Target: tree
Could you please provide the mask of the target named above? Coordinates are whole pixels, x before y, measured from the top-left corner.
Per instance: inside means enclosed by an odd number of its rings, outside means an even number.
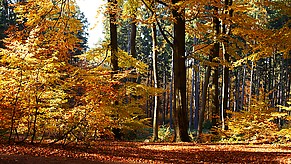
[[[77,8],[77,10],[75,14],[74,13],[74,17],[82,23],[82,29],[78,31],[77,37],[79,40],[78,45],[76,45],[76,46],[72,52],[70,52],[71,56],[70,59],[70,63],[73,64],[77,64],[79,62],[77,56],[78,55],[80,55],[84,53],[88,50],[88,44],[87,46],[88,38],[87,40],[88,32],[87,34],[88,26],[88,22],[84,14],[84,13],[81,12],[79,8]]]
[[[183,1],[179,0],[171,0],[174,7],[172,11],[173,17],[175,19],[174,24],[174,29],[173,52],[173,62],[174,80],[173,103],[174,101],[173,110],[174,117],[175,141],[178,142],[182,141],[185,142],[190,141],[188,133],[188,112],[186,102],[187,102],[186,95],[186,77],[185,54],[185,26],[184,9],[180,6]]]
[[[124,5],[124,10],[123,10],[125,17],[129,17],[130,19],[130,38],[128,44],[128,53],[134,57],[136,58],[136,39],[137,27],[136,22],[137,24],[136,18],[138,14],[137,15],[138,10],[137,10],[139,6],[139,1],[137,0],[128,0],[130,1],[126,1]]]
[[[117,18],[118,7],[117,0],[108,0],[109,13],[110,33],[110,40],[111,56],[111,60],[112,68],[113,72],[119,71],[118,70],[118,56],[117,58],[118,50],[117,33],[117,23],[116,16]]]
[[[232,16],[233,14],[233,10],[229,8],[232,6],[232,0],[225,0],[224,3],[224,14],[226,14],[225,20],[224,18],[222,21],[222,32],[224,36],[222,41],[221,43],[223,56],[223,60],[226,64],[223,65],[223,69],[222,78],[223,78],[222,91],[221,96],[222,94],[221,103],[221,115],[222,129],[225,129],[225,125],[226,111],[229,100],[229,65],[228,67],[229,64],[230,56],[228,52],[227,53],[227,49],[229,42],[227,38],[231,35],[231,28],[229,20]]]
[[[212,126],[217,127],[218,127],[219,123],[220,114],[219,109],[220,109],[219,102],[219,82],[218,84],[219,76],[219,69],[217,65],[216,67],[214,67],[213,81],[213,85],[212,85],[214,89],[213,100],[212,120]],[[214,37],[213,39],[214,43],[213,48],[210,55],[212,55],[215,63],[218,58],[219,58],[220,47],[220,43],[219,42],[218,37],[220,34],[220,22],[218,16],[218,7],[216,6],[214,6],[213,15],[213,27]]]
[[[152,28],[152,44],[153,42],[152,49],[153,49],[152,51],[153,69],[154,83],[154,87],[157,88],[159,87],[158,77],[157,66],[157,54],[158,56],[157,47],[157,40],[156,31],[156,27],[155,23],[153,23]],[[154,97],[154,109],[153,126],[153,140],[156,141],[157,141],[159,137],[158,136],[158,126],[159,108],[159,96],[156,94]]]
[[[12,26],[8,32],[8,37],[4,40],[6,45],[6,49],[1,49],[1,59],[2,71],[6,76],[2,77],[1,82],[3,100],[1,103],[1,111],[8,119],[4,121],[4,127],[9,125],[9,136],[8,143],[14,139],[13,134],[26,133],[26,137],[30,136],[32,144],[44,126],[44,119],[48,116],[44,114],[46,110],[58,108],[60,104],[64,103],[66,93],[61,87],[64,82],[64,72],[61,68],[66,69],[69,56],[68,52],[73,51],[75,45],[77,45],[78,40],[76,36],[78,31],[81,30],[81,23],[72,16],[76,10],[74,4],[54,4],[50,1],[42,0],[39,1],[28,1],[25,3],[17,3],[14,10],[18,18],[18,24],[22,24],[21,28],[18,26]],[[5,88],[10,81],[13,87]],[[3,94],[8,93],[13,89],[17,92],[11,92],[11,94],[3,95]],[[8,75],[9,72],[14,72],[14,75]],[[5,105],[8,102],[12,102],[9,106]],[[66,6],[62,11],[61,6]],[[35,13],[39,13],[36,18]],[[64,13],[59,13],[60,10]],[[27,124],[27,127],[23,126]]]

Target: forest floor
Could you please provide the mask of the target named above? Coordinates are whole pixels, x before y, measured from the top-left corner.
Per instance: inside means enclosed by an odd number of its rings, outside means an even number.
[[[265,144],[257,145],[227,145],[187,143],[154,143],[134,142],[100,141],[92,145],[88,148],[78,146],[61,148],[63,147],[56,145],[51,146],[45,145],[34,146],[29,144],[21,145],[10,145],[0,144],[0,164],[49,164],[54,163],[67,164],[83,164],[106,163],[111,164],[122,163],[291,163],[291,146]]]

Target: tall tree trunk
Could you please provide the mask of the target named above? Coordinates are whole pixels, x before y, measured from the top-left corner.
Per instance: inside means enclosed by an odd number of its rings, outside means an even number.
[[[110,11],[109,10],[110,21],[109,19],[110,25],[110,39],[111,57],[111,63],[112,71],[111,75],[113,78],[115,73],[116,75],[118,72],[119,67],[118,66],[118,49],[117,30],[117,22],[116,18],[117,14],[117,9],[118,3],[117,5],[117,0],[108,0]],[[120,129],[118,128],[113,128],[112,131],[116,134],[114,134],[116,139],[120,139]],[[119,86],[118,84],[114,84],[113,86],[114,90],[118,91]],[[120,101],[116,100],[112,103],[116,106],[120,103],[118,102]]]
[[[202,134],[204,118],[205,111],[206,107],[207,97],[207,93],[209,82],[209,80],[211,72],[211,66],[207,66],[206,72],[204,78],[204,82],[202,90],[202,100],[201,109],[199,113],[198,131],[198,134],[197,134],[200,139],[201,134]]]
[[[240,86],[240,77],[239,68],[237,68],[235,72],[236,79],[235,80],[235,90],[234,95],[235,93],[235,98],[234,103],[235,101],[234,111],[240,111],[239,102]]]
[[[193,60],[191,66],[193,67],[192,68],[192,72],[191,85],[191,89],[190,100],[190,104],[189,119],[189,131],[191,131],[191,129],[193,121],[193,112],[194,102],[193,104],[194,100],[195,84],[195,70],[193,66],[192,66],[193,64],[194,66],[194,62]]]
[[[154,96],[150,96],[150,114],[153,120],[154,114]],[[149,71],[151,72],[150,75],[150,86],[153,87],[154,85],[154,80],[153,76],[154,78],[153,71],[154,70]]]
[[[150,98],[151,100],[150,96],[147,96],[146,105],[146,114],[148,118],[151,117],[150,110]],[[146,86],[151,86],[150,77],[151,77],[150,70],[149,68],[147,71],[147,75]]]
[[[225,127],[225,124],[226,112],[228,101],[229,81],[229,70],[228,66],[223,65],[223,73],[222,77],[223,81],[222,86],[222,94],[221,103],[221,120],[222,128],[224,131]],[[228,64],[229,60],[229,55],[226,51],[226,43],[222,43],[223,56],[226,63],[227,62]]]
[[[136,18],[133,18],[131,24],[131,28],[130,43],[130,47],[129,45],[130,49],[130,55],[135,58],[137,57],[136,54],[136,27],[137,29],[135,19]],[[133,16],[135,17],[135,15]]]
[[[233,11],[233,10],[228,7],[232,5],[232,0],[225,0],[224,4],[225,9],[224,14],[225,12],[226,17],[222,23],[222,33],[225,35],[222,43],[223,59],[226,63],[229,63],[229,53],[227,52],[227,48],[229,43],[227,38],[231,33],[231,24],[227,24],[228,22],[227,20],[226,22],[227,16],[232,17]],[[223,66],[223,80],[222,87],[221,110],[221,116],[222,128],[224,131],[225,127],[226,109],[228,108],[229,96],[229,70],[228,66],[224,65]]]
[[[117,16],[116,12],[117,4],[117,0],[108,0],[110,9],[110,15],[109,13],[110,19],[110,39],[111,55],[111,59],[112,71],[116,73],[118,70],[118,56],[117,58],[118,50],[117,33],[116,14]]]
[[[286,58],[287,62],[287,87],[286,85],[287,89],[287,91],[286,95],[287,93],[286,98],[287,100],[290,99],[290,95],[291,85],[290,87],[291,83],[291,67],[290,63],[291,57],[291,51],[289,51],[289,55],[287,59]]]
[[[273,80],[272,81],[273,77],[272,67],[273,69],[272,62],[272,57],[269,57],[268,60],[268,69],[269,67],[268,72],[268,79],[267,77],[268,81],[268,91],[267,91],[269,94],[269,100],[272,107],[273,107],[272,104],[272,100],[271,102],[272,98],[272,94],[271,92],[272,90],[272,86],[273,86],[272,84]]]
[[[173,57],[172,58],[172,63],[171,74],[170,89],[169,102],[170,100],[170,127],[172,130],[173,126],[173,89],[174,77],[173,62],[174,64],[173,59]],[[173,53],[172,55],[173,56]]]
[[[276,76],[275,69],[276,65],[275,62],[276,64],[275,60],[276,60],[275,54],[274,54],[272,62],[273,62],[272,65],[272,77],[273,75],[272,82],[272,91],[273,89],[272,93],[271,106],[274,107],[275,107],[275,101],[276,97],[275,92],[276,94],[274,87],[275,89],[276,83]]]
[[[186,94],[186,77],[185,54],[185,28],[184,9],[175,8],[171,11],[175,20],[174,25],[174,31],[173,56],[174,60],[173,64],[174,72],[174,97],[173,95],[174,101],[173,109],[174,119],[174,125],[175,135],[174,140],[177,142],[186,142],[190,141],[188,133],[188,123],[187,108],[186,101],[187,103]],[[173,5],[184,2],[183,0],[172,0]]]
[[[259,67],[256,67],[255,76],[256,74],[256,84],[255,82],[256,86],[255,89],[256,87],[256,93],[255,91],[256,97],[257,101],[258,100],[260,92],[260,86],[261,88],[260,83],[260,78],[261,80],[260,74],[261,72]]]
[[[251,68],[250,83],[250,89],[249,96],[248,107],[248,111],[250,111],[251,107],[252,93],[253,79],[253,74],[254,70],[253,72],[254,64],[251,60]]]
[[[158,83],[157,64],[157,42],[156,27],[155,23],[153,23],[152,28],[152,53],[153,67],[154,85],[155,88],[158,88],[159,84]],[[155,94],[154,99],[154,109],[153,126],[153,141],[157,141],[158,139],[158,116],[159,112],[158,107],[159,106],[158,104],[159,98],[157,94]]]
[[[163,90],[164,88],[163,97],[163,115],[162,117],[163,121],[163,125],[167,124],[164,122],[166,122],[166,118],[167,104],[167,93],[166,89],[167,87],[167,83],[166,70],[164,70],[163,73]]]
[[[286,85],[285,83],[287,80],[285,76],[285,69],[284,62],[284,58],[282,57],[281,73],[280,77],[281,83],[280,88],[281,86],[281,101],[280,105],[286,106],[284,105],[286,105],[285,102],[286,102],[285,99],[285,93]]]
[[[213,81],[214,93],[213,97],[214,101],[213,106],[214,104],[212,111],[212,126],[218,127],[219,119],[219,88],[218,83],[219,77],[218,66],[216,67],[214,67]],[[214,59],[219,57],[219,52],[220,46],[219,42],[217,38],[219,34],[220,30],[220,22],[218,16],[218,7],[214,7],[214,16],[213,20],[214,36],[215,34],[214,41],[214,45],[212,51],[212,55]],[[215,60],[214,62],[216,62]]]
[[[244,65],[243,68],[243,75],[242,84],[242,88],[241,103],[241,108],[243,111],[244,107],[244,102],[245,90],[245,86],[246,72],[246,65]]]
[[[194,119],[194,129],[197,130],[198,130],[199,114],[200,96],[199,92],[200,93],[200,67],[199,61],[198,60],[197,67],[198,65],[198,69],[195,73],[195,81],[196,79],[195,84],[195,111],[194,116],[195,114]]]

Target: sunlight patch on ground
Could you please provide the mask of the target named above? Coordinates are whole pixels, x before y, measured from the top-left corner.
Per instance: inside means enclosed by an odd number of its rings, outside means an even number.
[[[154,150],[174,151],[187,150],[191,150],[195,151],[195,149],[199,150],[210,151],[234,151],[253,152],[282,152],[291,153],[291,149],[281,148],[280,146],[268,145],[262,145],[258,146],[254,145],[196,145],[159,145],[154,144],[152,145],[142,145],[139,147],[143,149]]]
[[[276,161],[278,161],[278,163],[291,163],[291,156],[286,156],[288,157],[278,157],[277,156]]]
[[[178,150],[176,151],[181,150],[194,149],[198,149],[202,147],[196,146],[184,146],[168,145],[143,145],[145,146],[141,146],[139,147],[143,149],[156,150],[162,150],[171,151]]]

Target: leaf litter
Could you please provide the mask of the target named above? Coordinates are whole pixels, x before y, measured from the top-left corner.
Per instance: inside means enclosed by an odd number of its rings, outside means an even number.
[[[13,163],[37,163],[41,162],[42,164],[51,163],[73,163],[77,164],[86,163],[291,163],[291,146],[285,145],[274,145],[270,144],[254,145],[218,145],[189,143],[154,143],[110,141],[99,141],[89,145],[91,147],[79,145],[69,145],[65,147],[58,145],[50,145],[46,144],[40,145],[32,145],[28,144],[18,145],[10,145],[0,144],[0,163],[8,164]]]

